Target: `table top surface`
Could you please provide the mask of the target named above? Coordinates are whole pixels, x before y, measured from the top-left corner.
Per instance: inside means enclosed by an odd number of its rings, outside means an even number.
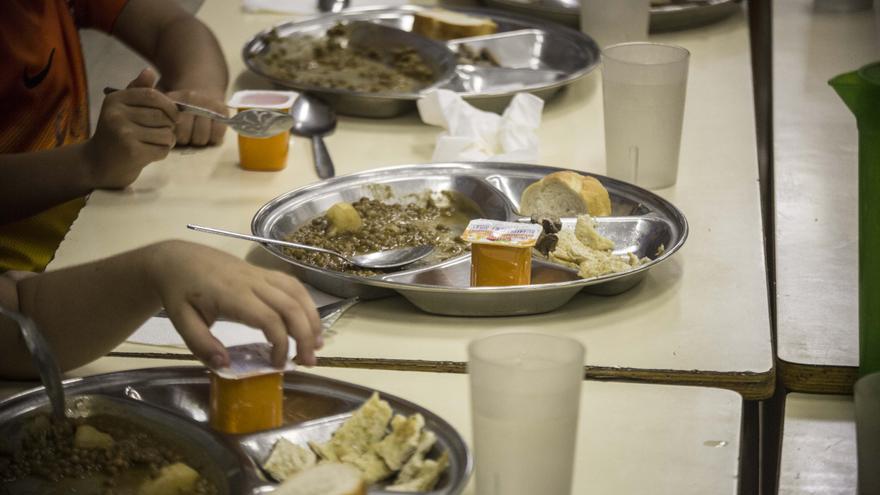
[[[584,381],[578,429],[573,493],[609,493],[622,494],[649,493],[664,494],[737,494],[742,398],[732,391],[708,388]],[[308,372],[355,383],[398,396],[428,408],[445,419],[471,444],[470,394],[467,375],[379,370],[312,368]],[[143,367],[180,365],[172,361],[106,357],[73,372],[72,377]],[[7,383],[0,384],[0,398],[23,388]],[[464,494],[472,495],[474,490],[472,482]]]
[[[783,382],[788,389],[845,393],[851,390],[855,374],[851,368],[858,367],[858,137],[855,119],[827,82],[833,76],[855,69],[880,58],[880,43],[872,10],[850,13],[814,13],[812,0],[787,0],[774,3],[774,129],[776,280],[778,353]]]
[[[848,396],[791,393],[786,395],[778,495],[822,494],[855,495],[857,491],[857,469],[855,417],[853,397]]]
[[[551,314],[504,318],[452,318],[423,314],[399,297],[358,304],[336,323],[337,335],[320,354],[323,358],[345,360],[347,365],[398,367],[425,364],[424,369],[461,369],[470,339],[495,332],[521,330],[551,332],[576,338],[588,347],[588,375],[662,382],[706,384],[732,388],[755,400],[771,395],[774,373],[760,210],[748,30],[743,13],[717,24],[692,30],[652,36],[651,40],[679,44],[692,52],[677,186],[657,191],[684,211],[690,224],[690,236],[684,248],[669,261],[655,268],[639,286],[614,298],[583,295]],[[176,151],[165,160],[147,167],[139,180],[125,192],[95,191],[57,252],[50,270],[72,265],[168,238],[183,238],[213,246],[265,266],[285,268],[255,245],[236,240],[188,232],[185,223],[196,223],[246,232],[255,211],[274,196],[316,181],[308,142],[294,137],[286,170],[276,173],[245,172],[237,166],[236,138],[229,134],[221,147]],[[604,174],[604,142],[600,75],[597,69],[547,104],[540,129],[541,163]],[[421,124],[417,113],[385,120],[344,117],[326,142],[340,175],[388,165],[429,162],[440,129]],[[206,2],[197,15],[219,35],[235,87],[265,87],[266,83],[244,69],[239,53],[247,37],[290,16],[241,13],[237,2]],[[119,350],[140,351],[140,347],[126,344]]]

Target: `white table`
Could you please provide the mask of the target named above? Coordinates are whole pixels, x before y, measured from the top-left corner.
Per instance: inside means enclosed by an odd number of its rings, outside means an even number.
[[[857,485],[856,435],[853,397],[847,396],[793,393],[786,395],[778,495],[856,495]]]
[[[424,315],[399,297],[359,304],[337,323],[338,336],[321,352],[326,364],[353,366],[461,371],[465,357],[465,346],[472,338],[500,331],[540,331],[569,335],[588,346],[588,376],[719,386],[740,391],[746,399],[764,399],[772,393],[774,377],[761,223],[747,22],[742,13],[713,26],[651,37],[687,47],[692,55],[678,185],[658,192],[684,210],[692,227],[689,241],[677,256],[652,271],[643,284],[615,298],[580,295],[564,308],[547,315],[510,318],[472,319]],[[214,246],[263,265],[279,266],[259,248],[236,240],[189,233],[183,226],[189,222],[247,231],[252,214],[274,196],[315,181],[310,150],[304,140],[295,137],[286,170],[279,173],[249,173],[238,168],[235,139],[229,135],[222,147],[173,153],[167,160],[150,166],[133,188],[125,192],[95,192],[60,248],[49,269],[61,268],[171,237],[185,238]],[[541,134],[541,163],[604,173],[600,75],[596,70],[546,106]],[[417,114],[386,120],[343,118],[336,132],[326,140],[340,175],[386,165],[428,162],[439,129],[420,124]],[[205,3],[198,15],[218,34],[236,85],[252,87],[265,84],[244,70],[238,54],[247,37],[283,19],[275,15],[244,15],[233,1]],[[141,352],[145,349],[127,344],[118,351]]]
[[[583,387],[576,455],[573,493],[642,494],[670,495],[737,494],[742,398],[732,391],[709,388],[598,382],[585,381]],[[468,379],[467,375],[374,370],[312,368],[310,372],[355,383],[396,395],[428,408],[448,421],[471,444],[471,427]],[[177,365],[173,361],[138,359],[103,358],[73,373],[78,376],[143,367]],[[0,397],[20,388],[0,382]],[[465,494],[474,495],[472,482]]]
[[[774,80],[776,285],[778,354],[783,384],[792,391],[851,393],[858,363],[858,299],[857,132],[855,119],[827,82],[832,76],[855,69],[880,58],[880,49],[872,10],[850,13],[819,13],[812,10],[813,0],[785,0],[774,2]]]

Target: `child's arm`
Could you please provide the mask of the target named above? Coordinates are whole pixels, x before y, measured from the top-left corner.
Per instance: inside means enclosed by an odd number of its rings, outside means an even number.
[[[205,107],[226,115],[225,96],[228,79],[228,71],[224,57],[216,38],[204,24],[181,7],[179,0],[128,0],[113,28],[113,34],[154,64],[161,74],[160,86],[172,99]],[[177,143],[181,145],[201,145],[220,143],[226,126],[202,117],[195,117],[187,113],[181,113],[177,123]]]
[[[297,280],[281,273],[258,268],[232,256],[210,248],[180,241],[168,241],[91,263],[12,281],[8,275],[0,278],[0,302],[31,317],[49,342],[62,370],[73,369],[106,354],[121,343],[137,328],[164,305],[173,323],[193,353],[202,361],[220,365],[226,364],[228,356],[222,345],[207,329],[221,315],[262,330],[273,347],[273,362],[280,366],[286,359],[289,335],[297,341],[297,361],[308,365],[315,364],[314,349],[320,348],[320,319],[308,293]],[[14,324],[0,317],[0,377],[20,378],[37,376],[30,357]]]
[[[125,90],[110,94],[104,101],[95,133],[87,142],[44,151],[0,155],[0,224],[22,219],[69,200],[83,196],[98,188],[122,188],[134,181],[143,167],[152,162],[163,159],[175,144],[175,132],[174,123],[178,116],[178,109],[166,96],[151,87],[157,76],[153,73],[144,73]]]

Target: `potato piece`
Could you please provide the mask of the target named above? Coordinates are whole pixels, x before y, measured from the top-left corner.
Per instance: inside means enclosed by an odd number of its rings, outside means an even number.
[[[175,463],[161,469],[157,478],[145,481],[139,488],[138,495],[187,495],[192,493],[195,489],[199,477],[199,473],[184,463]]]
[[[111,435],[104,433],[89,425],[79,425],[76,430],[74,440],[74,447],[81,449],[110,449],[114,444],[114,440]]]
[[[341,202],[335,204],[328,209],[325,215],[329,222],[328,235],[333,236],[343,233],[359,231],[363,225],[362,219],[356,209],[349,203]]]

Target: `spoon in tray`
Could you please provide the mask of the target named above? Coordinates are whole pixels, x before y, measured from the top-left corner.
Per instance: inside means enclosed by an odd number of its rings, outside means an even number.
[[[52,415],[54,419],[60,420],[65,418],[65,396],[59,368],[48,344],[31,319],[19,313],[0,307],[0,314],[12,320],[19,326],[23,339],[37,369],[48,396],[52,411]]]
[[[413,263],[426,257],[434,250],[433,246],[426,245],[367,253],[359,255],[349,256],[330,250],[302,244],[262,237],[244,234],[191,224],[187,224],[187,228],[201,232],[241,239],[262,243],[307,250],[329,254],[342,259],[352,265],[368,269],[385,270],[397,268]]]
[[[266,109],[250,109],[239,112],[230,118],[216,112],[197,106],[180,102],[174,101],[179,110],[185,112],[204,117],[223,123],[240,135],[256,138],[266,138],[288,131],[294,124],[294,119],[290,114]],[[104,88],[104,94],[110,94],[120,90],[115,88]]]

